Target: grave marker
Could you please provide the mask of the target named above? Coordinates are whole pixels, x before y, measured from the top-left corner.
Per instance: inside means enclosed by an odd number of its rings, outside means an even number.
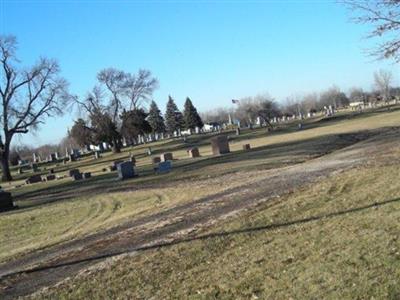
[[[152,158],[152,163],[155,164],[162,162],[161,161],[160,157],[157,156]]]
[[[116,160],[118,161],[114,161],[113,163],[114,164],[110,166],[109,169],[110,171],[114,171],[117,170],[118,164],[122,163],[124,161],[120,160]]]
[[[118,171],[118,178],[122,180],[131,178],[135,177],[135,173],[133,163],[130,161],[119,163],[117,167]]]
[[[193,158],[200,157],[199,149],[196,147],[194,147],[187,150],[187,151],[190,157]]]
[[[69,177],[72,177],[77,174],[81,174],[80,173],[79,169],[70,169],[68,173]]]
[[[37,174],[38,175],[35,175],[28,177],[25,181],[26,184],[31,184],[35,183],[42,182],[42,178],[41,175]]]
[[[46,181],[51,181],[56,179],[56,176],[53,174],[48,174],[50,175],[46,175],[45,178]]]
[[[38,171],[38,167],[36,163],[33,163],[31,164],[32,172],[37,172]]]
[[[244,144],[242,147],[242,149],[246,151],[251,149],[251,148],[250,144]]]
[[[83,178],[86,179],[91,178],[91,172],[86,172],[82,174]]]
[[[167,173],[171,171],[172,166],[171,161],[164,161],[159,163],[157,169],[156,167],[156,172],[159,173]]]
[[[218,136],[211,139],[211,143],[213,155],[219,155],[227,153],[231,152],[230,151],[228,139],[226,135],[220,135],[222,136]]]
[[[82,180],[83,176],[82,178],[82,173],[74,173],[72,177],[74,181],[81,180]]]
[[[15,209],[14,202],[13,204],[11,193],[3,191],[0,188],[0,211],[4,211],[13,209],[14,207]]]
[[[161,161],[162,162],[169,161],[173,160],[173,154],[169,152],[167,153],[160,154],[162,155],[160,157]]]

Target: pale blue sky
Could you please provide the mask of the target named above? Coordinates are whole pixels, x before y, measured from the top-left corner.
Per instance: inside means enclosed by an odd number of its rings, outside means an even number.
[[[40,55],[57,58],[61,66],[63,76],[69,81],[72,93],[82,96],[94,86],[97,72],[103,68],[111,66],[135,73],[140,68],[150,69],[160,82],[160,87],[153,96],[163,112],[169,93],[175,98],[180,108],[188,95],[200,111],[208,110],[218,106],[229,106],[231,98],[239,98],[267,92],[280,101],[293,94],[320,91],[335,84],[346,91],[354,85],[368,89],[372,87],[374,71],[381,68],[392,70],[395,74],[395,84],[400,84],[399,67],[388,62],[375,62],[362,53],[372,43],[363,39],[368,29],[364,26],[350,23],[348,10],[334,1],[129,1],[35,1],[1,0],[1,33],[17,35],[19,43],[19,56],[24,65],[31,65]],[[73,112],[68,112],[63,118],[49,120],[35,136],[29,135],[19,140],[28,143],[56,143],[63,137],[77,115]]]

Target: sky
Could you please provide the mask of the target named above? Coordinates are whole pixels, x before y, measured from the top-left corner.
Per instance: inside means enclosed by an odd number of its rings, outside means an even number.
[[[56,58],[61,66],[62,74],[70,83],[70,91],[82,98],[96,83],[96,75],[102,68],[113,67],[134,73],[140,68],[149,69],[161,84],[153,96],[163,112],[169,95],[174,98],[181,109],[185,99],[188,95],[199,111],[206,111],[217,107],[233,105],[230,100],[267,93],[280,102],[289,96],[321,91],[335,85],[347,92],[350,87],[357,86],[369,90],[373,87],[373,72],[382,68],[394,72],[394,85],[400,85],[400,67],[391,62],[375,61],[364,53],[371,46],[372,41],[365,39],[368,29],[366,25],[355,24],[350,21],[349,11],[337,1],[193,1],[189,0],[175,1],[126,1],[30,0],[0,0],[0,34],[15,35],[18,41],[18,56],[22,67],[30,66],[41,56]],[[17,138],[15,142],[36,145],[59,142],[66,134],[78,113],[70,107],[61,118],[47,120],[35,134],[28,134]]]

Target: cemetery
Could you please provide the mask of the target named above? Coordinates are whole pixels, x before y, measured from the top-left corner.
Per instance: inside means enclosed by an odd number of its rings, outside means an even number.
[[[113,255],[122,251],[127,253],[140,245],[141,234],[153,231],[156,239],[164,236],[150,225],[163,215],[172,220],[178,216],[181,209],[188,215],[195,212],[197,217],[182,223],[172,223],[168,227],[170,239],[180,241],[179,232],[196,228],[192,241],[167,248],[161,253],[150,249],[145,256],[161,263],[155,270],[153,264],[140,255],[133,259],[123,259],[115,264],[120,268],[135,268],[137,272],[128,274],[124,282],[134,282],[148,276],[155,280],[165,268],[170,268],[176,251],[192,252],[193,256],[180,257],[181,264],[189,264],[206,247],[218,249],[207,253],[207,260],[213,260],[217,267],[206,271],[201,266],[185,271],[187,283],[194,288],[198,286],[195,274],[206,274],[215,280],[230,270],[228,266],[218,259],[219,255],[236,257],[231,262],[235,268],[244,268],[248,263],[245,259],[250,248],[255,261],[265,259],[269,267],[274,260],[271,255],[278,255],[280,263],[273,268],[284,269],[303,255],[292,248],[276,231],[262,230],[254,236],[242,234],[218,238],[212,238],[212,232],[226,232],[256,227],[273,218],[271,226],[312,214],[317,216],[347,209],[346,199],[357,199],[350,207],[369,206],[365,193],[376,196],[376,201],[396,199],[399,177],[396,165],[385,163],[389,158],[398,161],[400,108],[394,106],[390,111],[379,109],[361,115],[346,111],[337,113],[335,118],[322,122],[324,116],[287,122],[276,127],[274,131],[268,131],[264,128],[242,129],[239,136],[235,130],[220,133],[208,133],[188,136],[185,142],[180,138],[162,140],[151,143],[152,155],[147,154],[148,145],[127,147],[117,154],[105,151],[99,158],[88,156],[62,164],[48,162],[38,164],[35,173],[32,168],[19,174],[13,169],[17,181],[3,185],[2,206],[8,210],[0,215],[0,242],[8,239],[3,221],[17,226],[23,221],[29,228],[29,233],[21,229],[17,232],[18,241],[11,243],[0,243],[0,277],[14,268],[13,262],[17,263],[20,256],[26,257],[26,264],[18,264],[18,269],[24,269],[36,261],[43,266],[53,263],[42,259],[48,254],[57,255],[58,244],[62,245],[64,260],[71,261],[88,258],[94,255]],[[65,294],[70,289],[69,285],[80,286],[78,297],[99,292],[88,278],[78,277],[72,281],[45,291],[46,297]],[[336,224],[336,218],[328,219],[320,230],[328,230],[331,238],[342,238],[342,228],[349,220],[345,214],[339,218],[344,225]],[[53,274],[75,274],[78,266],[73,264],[66,268],[54,269],[39,280],[34,271],[26,274],[28,280],[52,282]],[[305,236],[294,229],[282,227],[295,243],[306,243]],[[11,274],[7,281],[15,295],[22,295],[26,291]],[[131,235],[121,228],[129,228],[143,219],[143,233]],[[180,274],[173,272],[164,284],[173,285],[178,292],[186,290],[176,285]],[[354,156],[354,151],[371,153],[363,158],[374,157],[374,165],[364,164],[359,155]],[[335,190],[345,188],[334,208],[323,200],[337,197]],[[106,268],[104,272],[92,275],[102,282],[115,271]],[[93,254],[73,254],[75,247],[90,247]],[[123,289],[123,282],[115,278],[106,280],[117,289]],[[396,217],[395,210],[383,221],[376,219],[383,227]],[[216,201],[221,204],[209,212],[203,204]],[[314,202],[322,205],[302,211],[302,206]],[[310,233],[318,230],[314,223],[304,223]],[[275,240],[273,248],[262,243],[269,236]],[[256,270],[251,264],[247,281],[256,276]],[[360,226],[364,223],[363,214],[353,214]],[[385,189],[387,175],[391,177],[394,185]],[[95,265],[94,261],[78,265],[79,269]],[[316,267],[324,257],[316,255],[313,260]],[[381,207],[386,211],[395,206],[395,201]],[[217,223],[211,227],[207,226],[210,215]],[[374,173],[381,174],[377,181],[370,181]],[[196,237],[210,235],[209,239],[196,241]],[[148,291],[161,296],[166,290]],[[48,249],[42,254],[33,251],[40,248]],[[374,243],[375,251],[380,252],[380,243]],[[240,218],[226,217],[233,213],[240,214]],[[102,206],[106,216],[94,208]],[[304,125],[301,131],[297,130],[300,120]],[[46,230],[41,229],[41,223],[49,224]],[[364,182],[368,182],[368,191],[363,190]],[[232,241],[236,246],[228,246],[225,241]],[[106,237],[101,247],[95,246]],[[253,212],[252,206],[263,208]],[[71,238],[78,239],[78,244],[72,243]],[[72,212],[66,215],[62,212],[67,209]],[[119,237],[117,242],[113,242],[114,235]],[[72,228],[65,233],[64,227]],[[329,226],[338,227],[332,231]],[[85,222],[83,227],[76,225]]]
[[[4,0],[0,6],[0,190],[0,300],[19,299],[189,299],[204,300],[247,299],[400,299],[400,0],[340,1],[136,1],[82,1]]]

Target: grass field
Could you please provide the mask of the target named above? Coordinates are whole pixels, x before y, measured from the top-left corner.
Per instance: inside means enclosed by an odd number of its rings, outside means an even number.
[[[254,299],[345,298],[349,299],[382,298],[400,299],[400,148],[389,139],[387,147],[367,163],[335,173],[315,184],[305,184],[259,205],[254,209],[241,211],[238,217],[230,217],[200,229],[188,240],[120,257],[101,267],[92,269],[33,296],[35,298],[133,298]],[[303,163],[334,154],[371,136],[380,136],[380,130],[400,127],[400,110],[394,106],[390,111],[385,108],[358,114],[344,112],[329,120],[313,119],[304,123],[304,130],[298,131],[296,122],[283,125],[270,134],[263,129],[246,130],[239,137],[230,132],[232,154],[212,158],[209,143],[210,135],[193,136],[185,143],[181,140],[169,140],[151,144],[154,153],[173,152],[175,159],[172,172],[164,175],[155,175],[150,164],[151,158],[144,154],[147,145],[124,150],[121,154],[106,153],[100,160],[85,158],[69,165],[47,165],[61,175],[75,167],[93,173],[94,177],[84,182],[74,182],[67,178],[53,182],[17,187],[28,174],[23,174],[11,186],[3,186],[12,192],[20,209],[0,214],[0,262],[18,261],[20,256],[82,238],[187,204],[213,196],[218,203],[219,196],[236,189],[245,200],[246,189],[260,178]],[[121,182],[116,180],[116,173],[103,173],[102,169],[118,158],[127,158],[131,151],[137,159],[139,177]],[[198,146],[202,157],[193,160],[187,157],[186,149],[194,145]],[[246,153],[240,149],[244,143],[250,143],[253,149]]]
[[[398,165],[400,156],[399,151],[396,155],[397,165],[377,165],[340,174],[315,186],[305,188],[298,192],[231,222],[219,226],[202,234],[218,233],[208,237],[123,258],[101,270],[83,274],[45,293],[44,297],[77,298],[107,298],[156,299],[174,298],[213,299],[365,299],[400,299],[400,177]],[[105,284],[107,289],[98,289]],[[315,217],[311,222],[306,220]]]

